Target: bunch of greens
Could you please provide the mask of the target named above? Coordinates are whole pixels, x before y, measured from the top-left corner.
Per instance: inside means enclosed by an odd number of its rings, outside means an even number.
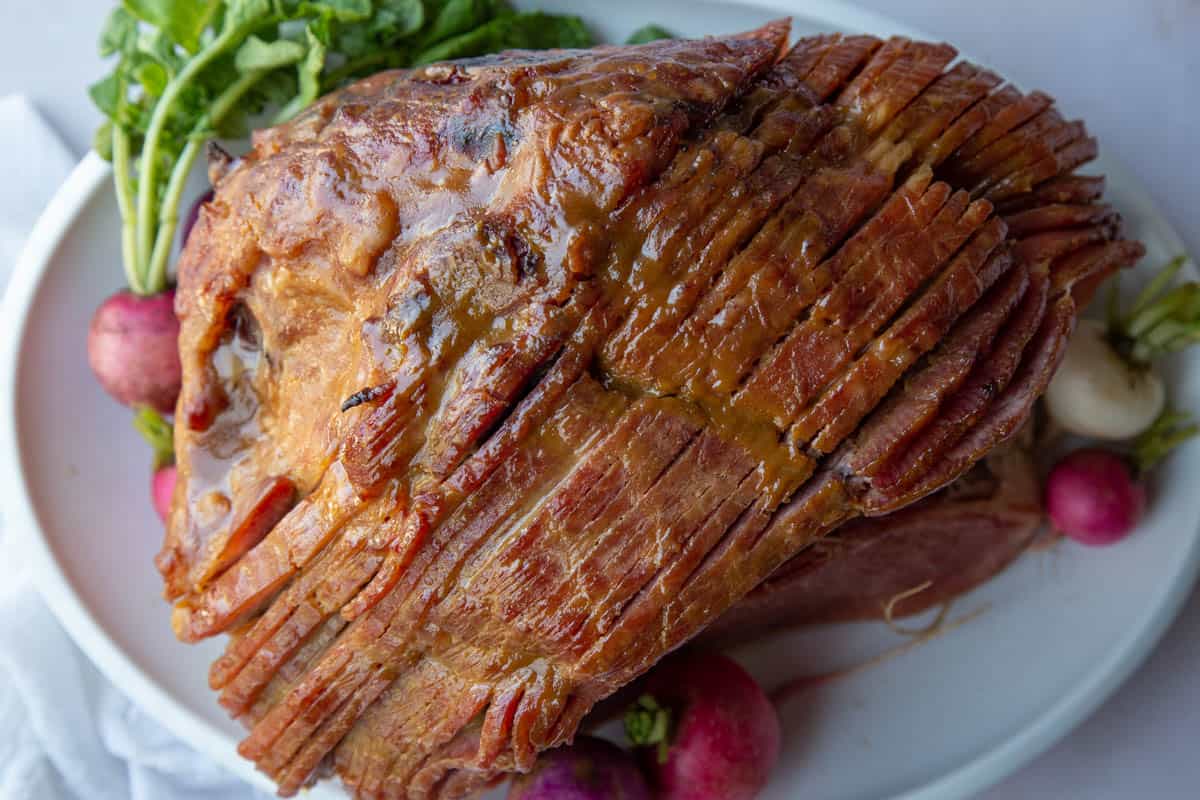
[[[383,69],[484,54],[510,48],[585,47],[593,40],[578,17],[515,12],[502,0],[125,0],[110,14],[100,39],[100,54],[117,58],[113,72],[90,88],[91,97],[107,118],[95,135],[95,150],[111,162],[122,223],[122,251],[129,289],[144,296],[161,292],[168,285],[167,264],[179,218],[180,204],[187,178],[204,144],[215,136],[238,138],[246,134],[249,120],[271,110],[270,122],[281,122],[295,115],[323,93],[348,81]]]
[[[1146,365],[1161,357],[1185,349],[1200,340],[1200,282],[1190,281],[1172,287],[1172,283],[1186,262],[1186,257],[1181,255],[1170,262],[1143,288],[1129,310],[1121,310],[1117,282],[1113,281],[1108,300],[1107,320],[1109,340],[1118,353],[1136,365]]]
[[[1149,428],[1135,439],[1132,445],[1132,460],[1138,474],[1144,474],[1158,464],[1177,447],[1200,434],[1200,425],[1195,422],[1191,414],[1176,411],[1167,407]]]

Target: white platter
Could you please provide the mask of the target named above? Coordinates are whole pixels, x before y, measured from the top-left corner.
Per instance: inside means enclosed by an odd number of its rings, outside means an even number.
[[[1158,474],[1149,515],[1134,536],[1109,550],[1089,550],[1069,545],[1029,556],[959,604],[956,615],[986,608],[974,621],[882,665],[812,690],[784,706],[785,753],[764,797],[845,800],[886,797],[960,798],[982,790],[1045,749],[1094,710],[1147,655],[1190,591],[1200,557],[1200,498],[1190,477],[1200,473],[1200,442],[1180,450]],[[204,753],[267,789],[270,785],[234,752],[241,731],[220,710],[206,684],[207,669],[222,643],[187,647],[174,641],[152,561],[162,530],[148,503],[147,449],[131,432],[128,412],[103,396],[87,369],[84,339],[91,311],[120,281],[117,214],[106,165],[90,155],[77,168],[40,219],[15,273],[0,316],[0,501],[14,533],[20,536],[40,590],[68,631],[108,677],[163,724]],[[797,34],[834,30],[920,35],[898,24],[834,2],[695,3],[684,0],[625,0],[584,3],[562,0],[535,5],[582,13],[602,36],[614,41],[650,21],[689,36],[748,28],[782,14],[794,15]],[[737,655],[767,684],[860,662],[902,641],[879,624],[834,627],[785,635],[740,651]],[[1093,167],[1110,175],[1110,196],[1149,251],[1145,266],[1162,264],[1184,247],[1135,181],[1110,162]],[[1171,390],[1180,407],[1200,408],[1200,355],[1173,363]],[[327,784],[307,796],[315,798],[342,796]]]

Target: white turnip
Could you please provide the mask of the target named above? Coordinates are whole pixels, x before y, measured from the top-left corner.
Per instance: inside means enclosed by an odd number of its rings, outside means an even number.
[[[1094,321],[1082,321],[1071,339],[1062,363],[1045,394],[1047,410],[1063,429],[1073,434],[1105,440],[1122,440],[1138,435],[1147,429],[1164,409],[1165,390],[1162,380],[1149,366],[1135,364],[1118,354],[1108,341],[1105,325]]]
[[[88,361],[102,387],[117,401],[127,406],[146,405],[164,414],[172,414],[181,386],[181,364],[178,352],[179,323],[174,312],[174,289],[146,298],[125,289],[111,296],[96,311],[91,322],[88,339]]]
[[[1114,288],[1106,322],[1082,321],[1070,341],[1062,363],[1045,394],[1046,407],[1052,418],[1069,433],[1110,441],[1129,439],[1146,432],[1163,411],[1167,401],[1164,384],[1153,365],[1159,357],[1183,348],[1200,339],[1200,284],[1190,282],[1168,288],[1185,261],[1180,257],[1171,262],[1150,281],[1128,310],[1122,311]]]

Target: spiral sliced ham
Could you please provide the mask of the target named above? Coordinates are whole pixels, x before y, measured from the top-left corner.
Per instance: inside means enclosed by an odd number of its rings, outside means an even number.
[[[570,738],[589,709],[699,632],[790,559],[852,519],[895,511],[954,480],[1021,426],[1054,370],[1081,305],[1103,277],[1140,256],[1093,181],[1072,172],[1095,155],[1096,142],[1041,94],[1023,94],[939,44],[824,35],[787,47],[787,25],[776,23],[746,35],[568,52],[519,53],[378,75],[325,98],[293,122],[255,135],[253,152],[221,178],[181,257],[178,292],[184,383],[175,426],[180,482],[159,566],[181,640],[233,634],[210,679],[224,706],[250,728],[240,749],[288,795],[330,770],[359,798],[463,798]]]

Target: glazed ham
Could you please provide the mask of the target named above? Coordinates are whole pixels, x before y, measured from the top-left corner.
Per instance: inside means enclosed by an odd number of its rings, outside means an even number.
[[[359,798],[465,797],[570,738],[589,709],[698,633],[780,567],[843,523],[900,509],[954,480],[1020,427],[1056,366],[1080,305],[1103,277],[1141,255],[1100,197],[1101,181],[1072,174],[1096,152],[1082,125],[1062,118],[1045,95],[1021,93],[939,45],[861,36],[808,38],[787,49],[787,25],[777,23],[746,35],[574,52],[523,53],[381,74],[324,99],[292,123],[255,135],[253,152],[219,179],[180,261],[178,297],[184,382],[175,425],[180,484],[159,564],[181,640],[232,634],[210,677],[223,705],[250,728],[240,749],[288,795],[330,770]]]

